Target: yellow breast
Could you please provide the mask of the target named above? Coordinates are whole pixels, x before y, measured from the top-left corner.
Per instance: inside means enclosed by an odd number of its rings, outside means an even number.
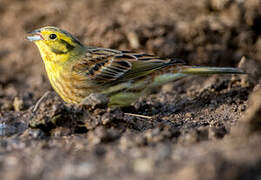
[[[92,88],[90,87],[86,78],[73,74],[70,70],[61,68],[63,67],[52,65],[47,63],[45,67],[51,84],[54,89],[60,96],[63,100],[69,103],[78,104],[87,96],[91,93]]]

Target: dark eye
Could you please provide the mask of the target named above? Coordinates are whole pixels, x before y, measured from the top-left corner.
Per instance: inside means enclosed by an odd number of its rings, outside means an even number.
[[[56,34],[51,34],[50,33],[49,38],[53,40],[54,38],[55,40],[57,36],[56,35]]]

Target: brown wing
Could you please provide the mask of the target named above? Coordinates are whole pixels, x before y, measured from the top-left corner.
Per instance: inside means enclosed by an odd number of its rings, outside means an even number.
[[[90,80],[99,84],[103,84],[119,82],[126,81],[143,76],[152,72],[157,69],[165,67],[171,65],[183,62],[179,60],[169,59],[160,58],[155,56],[144,54],[139,54],[126,51],[121,51],[109,49],[101,48],[90,48],[86,54],[81,60],[76,62],[76,63],[73,67],[73,71],[79,73],[86,75]]]

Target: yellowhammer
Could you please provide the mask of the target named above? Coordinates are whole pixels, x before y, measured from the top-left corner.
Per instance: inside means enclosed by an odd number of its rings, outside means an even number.
[[[99,101],[99,98],[104,100],[110,106],[117,106],[119,107],[128,106],[136,100],[142,95],[148,92],[153,88],[189,75],[214,74],[242,74],[243,72],[237,68],[217,67],[203,67],[185,66],[184,61],[173,58],[161,58],[156,56],[140,53],[110,49],[85,46],[76,38],[69,33],[56,27],[47,26],[33,31],[27,38],[36,44],[40,52],[42,58],[44,62],[47,73],[52,86],[57,93],[61,96],[64,101],[76,104],[87,104],[91,101]]]

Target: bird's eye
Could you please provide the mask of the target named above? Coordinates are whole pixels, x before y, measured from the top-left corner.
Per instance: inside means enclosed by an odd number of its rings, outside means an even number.
[[[49,38],[53,40],[56,39],[57,35],[56,37],[56,34],[51,34],[50,33]]]

